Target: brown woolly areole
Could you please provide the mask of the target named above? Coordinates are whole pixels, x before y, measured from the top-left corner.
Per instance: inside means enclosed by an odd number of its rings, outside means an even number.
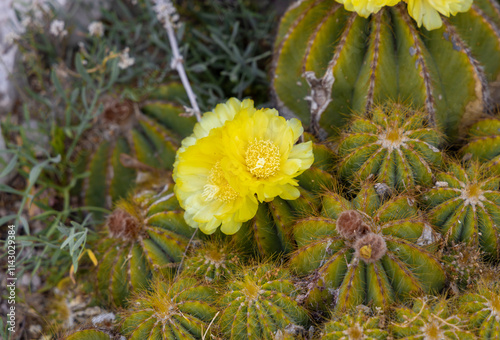
[[[123,209],[115,209],[112,214],[108,216],[107,221],[107,225],[109,229],[111,237],[120,238],[126,240],[136,240],[141,230],[141,226],[138,220]]]
[[[386,254],[387,250],[386,243],[382,236],[372,233],[368,233],[357,240],[354,245],[355,255],[358,258],[362,260],[366,263],[373,263],[379,260]]]
[[[103,98],[102,103],[104,107],[103,111],[101,115],[102,119],[107,123],[122,125],[126,123],[130,117],[132,117],[135,111],[134,104],[131,100],[125,99],[116,98],[110,96]]]
[[[369,226],[365,223],[363,221],[361,214],[355,210],[348,210],[341,213],[338,218],[336,222],[336,229],[340,236],[346,239],[354,240],[362,236],[371,231]]]

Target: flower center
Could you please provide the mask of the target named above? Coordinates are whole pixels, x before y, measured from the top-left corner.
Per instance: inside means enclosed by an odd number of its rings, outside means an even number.
[[[208,183],[204,187],[202,196],[204,197],[206,201],[210,201],[216,199],[226,202],[234,201],[238,196],[237,192],[232,188],[225,178],[220,166],[220,162],[217,162],[211,170],[208,179]]]
[[[258,178],[267,178],[276,174],[280,168],[280,157],[279,148],[269,140],[259,140],[255,139],[249,146],[246,151],[245,159],[247,167],[251,174]]]

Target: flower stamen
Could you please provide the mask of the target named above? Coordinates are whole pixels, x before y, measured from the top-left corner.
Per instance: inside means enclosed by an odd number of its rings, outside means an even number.
[[[274,143],[269,140],[259,140],[255,139],[248,147],[245,155],[245,159],[248,171],[257,178],[267,178],[276,174],[280,168],[280,155],[279,148]]]
[[[225,202],[229,202],[235,200],[238,196],[237,192],[233,189],[224,176],[219,162],[217,162],[210,171],[208,178],[208,183],[204,186],[202,196],[207,201],[211,201],[217,199]]]

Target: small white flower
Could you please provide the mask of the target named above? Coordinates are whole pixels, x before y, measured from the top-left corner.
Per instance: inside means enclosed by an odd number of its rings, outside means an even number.
[[[130,57],[129,54],[129,49],[127,46],[120,55],[120,61],[118,64],[119,68],[124,69],[128,68],[128,67],[133,65],[135,61],[135,59]]]
[[[104,28],[103,23],[98,21],[93,21],[95,22],[91,22],[88,27],[89,33],[91,36],[102,37],[104,33]]]
[[[176,9],[171,0],[154,0],[155,5],[153,10],[157,13],[157,17],[160,22],[165,23],[169,22],[172,26],[176,26],[179,19],[179,16]]]
[[[55,20],[51,23],[50,28],[50,33],[55,36],[58,37],[64,37],[68,33],[64,28],[65,26],[64,21],[60,20]]]

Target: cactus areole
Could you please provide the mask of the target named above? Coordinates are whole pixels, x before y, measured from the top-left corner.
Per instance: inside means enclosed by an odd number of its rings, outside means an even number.
[[[366,18],[347,10],[336,1],[304,0],[293,3],[282,18],[274,48],[274,64],[272,79],[272,89],[281,112],[298,117],[315,133],[323,137],[338,133],[338,128],[346,124],[351,114],[369,114],[371,107],[389,100],[406,104],[418,109],[424,108],[430,122],[443,130],[451,142],[464,135],[468,126],[489,112],[492,102],[491,98],[496,96],[494,87],[500,76],[500,6],[496,0],[474,1],[469,11],[448,17],[442,17],[443,24],[440,28],[429,30],[418,27],[416,22],[412,19],[404,2],[392,7],[386,7]]]

